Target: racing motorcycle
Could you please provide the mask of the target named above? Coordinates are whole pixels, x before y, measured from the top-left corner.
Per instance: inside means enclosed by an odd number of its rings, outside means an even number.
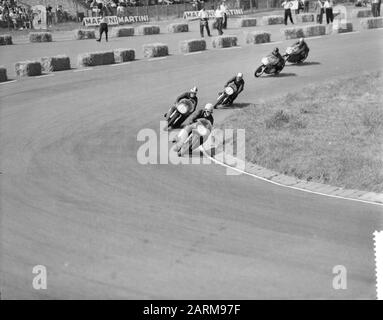
[[[283,69],[285,65],[285,61],[284,60],[282,66],[276,66],[276,58],[275,57],[270,55],[261,59],[262,64],[261,66],[257,68],[254,74],[255,77],[259,77],[264,73],[272,75],[277,74]]]
[[[287,48],[285,53],[283,56],[284,60],[291,63],[301,63],[306,60],[307,56],[308,58],[309,49],[307,45],[306,45],[304,49],[302,50],[299,49],[298,46],[292,46]]]
[[[191,100],[187,99],[181,99],[178,103],[175,109],[169,117],[168,122],[168,129],[173,128],[179,127],[186,119],[192,112],[193,108],[193,103]]]
[[[192,129],[189,134],[185,129],[181,130],[178,135],[178,141],[175,148],[179,157],[183,156],[184,154],[188,152],[190,153],[201,145],[206,141],[210,134],[212,130],[212,126],[209,120],[203,119],[199,119],[191,125]]]
[[[214,107],[216,108],[218,105],[222,105],[223,106],[229,104],[229,102],[232,103],[231,99],[232,95],[237,91],[237,87],[233,82],[226,87],[225,86],[224,91],[219,93],[218,96],[217,101]]]

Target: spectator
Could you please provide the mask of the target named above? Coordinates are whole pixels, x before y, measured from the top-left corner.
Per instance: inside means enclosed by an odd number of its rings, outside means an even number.
[[[284,21],[285,25],[287,25],[287,21],[289,17],[292,24],[294,24],[292,17],[291,10],[291,8],[293,4],[291,0],[286,0],[282,3],[282,7],[284,8]]]
[[[204,37],[204,28],[206,28],[207,35],[210,37],[211,36],[209,26],[208,20],[209,20],[208,14],[203,6],[202,9],[199,11],[198,16],[200,20],[200,33],[201,37]]]
[[[383,0],[378,0],[377,17],[378,16],[380,16],[381,2]]]
[[[121,2],[120,2],[117,7],[117,16],[119,17],[123,17],[125,12],[125,8],[123,7]]]
[[[379,0],[372,0],[371,5],[371,9],[373,17],[378,17],[378,10]]]
[[[304,0],[304,12],[307,13],[309,12],[309,4],[310,4],[309,0]]]
[[[53,15],[52,12],[52,8],[49,4],[46,8],[46,12],[47,18],[46,16],[47,22],[47,26],[50,27],[51,27],[53,23],[53,18],[52,20]]]
[[[326,0],[324,4],[325,11],[326,15],[326,20],[327,24],[332,23],[333,21],[333,1],[331,0]]]
[[[227,25],[228,9],[229,9],[227,3],[226,5],[226,0],[223,0],[220,6],[220,10],[222,11],[223,15],[222,29],[227,29]]]
[[[215,11],[215,15],[217,27],[218,35],[222,35],[223,34],[222,29],[223,16],[223,12],[221,10],[219,6],[218,6]]]
[[[321,0],[317,0],[316,4],[315,5],[314,9],[316,13],[316,19],[317,23],[322,24],[324,11],[324,7],[322,2]]]
[[[106,42],[108,42],[108,19],[104,13],[102,13],[101,16],[102,19],[101,19],[99,31],[99,39],[96,39],[96,41],[101,42],[102,36],[102,35],[105,31]]]

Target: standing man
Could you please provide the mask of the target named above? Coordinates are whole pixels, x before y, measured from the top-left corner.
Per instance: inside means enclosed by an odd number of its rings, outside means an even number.
[[[381,2],[383,0],[378,0],[378,6],[377,11],[377,15],[380,16]]]
[[[203,39],[204,35],[204,28],[206,28],[207,35],[210,37],[211,37],[208,21],[209,19],[208,13],[206,12],[205,7],[201,7],[203,8],[199,11],[198,16],[200,20],[200,34]]]
[[[227,25],[228,9],[228,5],[226,4],[226,0],[223,0],[220,6],[220,8],[223,14],[223,23],[222,27],[223,29],[227,29]]]
[[[293,5],[292,1],[288,0],[286,0],[282,3],[282,7],[284,8],[284,21],[285,25],[287,25],[287,21],[289,17],[290,19],[290,21],[293,25],[294,23],[292,19],[291,8]]]
[[[326,15],[326,20],[327,24],[332,23],[333,21],[333,4],[332,0],[326,0],[324,4],[325,11]]]
[[[316,19],[317,23],[322,24],[324,11],[323,4],[321,0],[317,0],[316,4],[315,5],[314,9],[316,13]]]
[[[373,17],[378,17],[378,12],[379,0],[372,0],[371,5],[371,9]]]
[[[223,13],[220,8],[219,5],[215,11],[215,16],[217,25],[218,35],[222,35],[223,34],[222,29],[223,17]]]
[[[307,13],[309,12],[309,0],[304,0],[304,12]]]
[[[101,14],[101,19],[99,31],[100,36],[98,37],[100,38],[95,41],[101,42],[102,36],[102,35],[105,31],[105,34],[106,42],[108,42],[108,21],[107,17],[104,12],[102,13]]]

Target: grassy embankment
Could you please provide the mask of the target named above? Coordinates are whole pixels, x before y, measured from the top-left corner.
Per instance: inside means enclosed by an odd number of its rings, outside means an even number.
[[[367,190],[377,192],[383,192],[383,80],[381,72],[376,73],[350,78],[337,80],[324,84],[306,87],[297,93],[292,93],[272,100],[264,101],[252,107],[243,109],[227,119],[221,127],[246,128],[246,160],[276,171],[305,180],[312,181],[353,189]]]

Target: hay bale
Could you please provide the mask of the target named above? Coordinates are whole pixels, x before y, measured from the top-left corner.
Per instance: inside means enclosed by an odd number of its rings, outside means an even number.
[[[212,44],[214,48],[223,48],[237,46],[237,37],[235,36],[216,36],[218,37],[214,37],[212,41]]]
[[[119,48],[121,49],[115,49],[114,52],[114,57],[115,63],[120,63],[124,62],[131,61],[135,60],[135,50],[133,49],[123,49]]]
[[[111,31],[111,36],[114,37],[127,37],[134,36],[134,31],[135,33],[134,27],[113,27]]]
[[[191,39],[193,40],[188,40],[180,41],[179,44],[180,52],[182,53],[186,53],[200,51],[206,50],[206,41],[202,39]]]
[[[372,18],[369,18],[361,19],[360,22],[362,28],[365,29],[383,28],[383,17],[376,17]]]
[[[137,27],[137,34],[142,35],[146,35],[159,34],[160,32],[160,27],[156,25],[142,25]]]
[[[257,44],[262,43],[266,43],[270,42],[271,36],[271,34],[263,31],[251,31],[253,32],[248,32],[246,35],[246,43]]]
[[[152,44],[147,44],[143,45],[143,49],[144,57],[150,58],[153,57],[158,57],[167,56],[168,54],[168,47],[166,44],[158,43],[154,43]]]
[[[168,26],[168,32],[171,33],[176,33],[187,32],[189,31],[189,27],[187,23],[173,23],[169,25]]]
[[[325,35],[326,33],[326,26],[324,25],[309,25],[311,26],[306,26],[302,27],[303,33],[304,33],[304,37],[308,37]]]
[[[11,45],[13,44],[12,40],[12,36],[10,35],[0,35],[0,45]]]
[[[280,24],[284,24],[284,17],[282,16],[277,15],[273,15],[271,16],[266,16],[262,17],[263,26],[264,25],[271,25]]]
[[[253,27],[257,25],[257,19],[255,18],[241,18],[237,20],[238,27]]]
[[[70,59],[68,56],[64,55],[56,55],[58,56],[47,57],[43,57],[40,59],[41,67],[42,65],[42,70],[46,72],[53,72],[57,71],[70,70],[71,68],[70,63]]]
[[[24,61],[20,62],[15,63],[15,71],[17,76],[37,76],[41,75],[42,69],[41,63],[37,61]]]
[[[353,30],[353,24],[350,22],[342,22],[334,21],[332,28],[332,32],[335,33],[341,33],[352,32]]]
[[[298,14],[300,15],[295,15],[295,18],[296,22],[300,23],[313,22],[314,22],[314,14]]]
[[[74,31],[74,38],[77,40],[91,39],[95,39],[96,37],[95,30],[93,29],[77,29],[75,30]]]
[[[284,34],[286,40],[290,39],[294,39],[304,37],[304,33],[302,27],[291,27],[289,28],[285,28],[280,31]]]
[[[4,82],[8,80],[7,75],[7,71],[5,67],[1,66],[0,67],[0,82]]]
[[[114,52],[112,51],[107,51],[103,52],[95,52],[79,54],[78,57],[78,65],[81,66],[85,66],[83,67],[102,65],[113,64],[115,63],[114,58]]]
[[[365,18],[372,17],[372,11],[369,9],[353,9],[351,13],[353,19],[354,18]]]
[[[29,38],[30,42],[34,43],[39,42],[51,42],[52,40],[52,34],[49,32],[32,32],[29,34]]]

